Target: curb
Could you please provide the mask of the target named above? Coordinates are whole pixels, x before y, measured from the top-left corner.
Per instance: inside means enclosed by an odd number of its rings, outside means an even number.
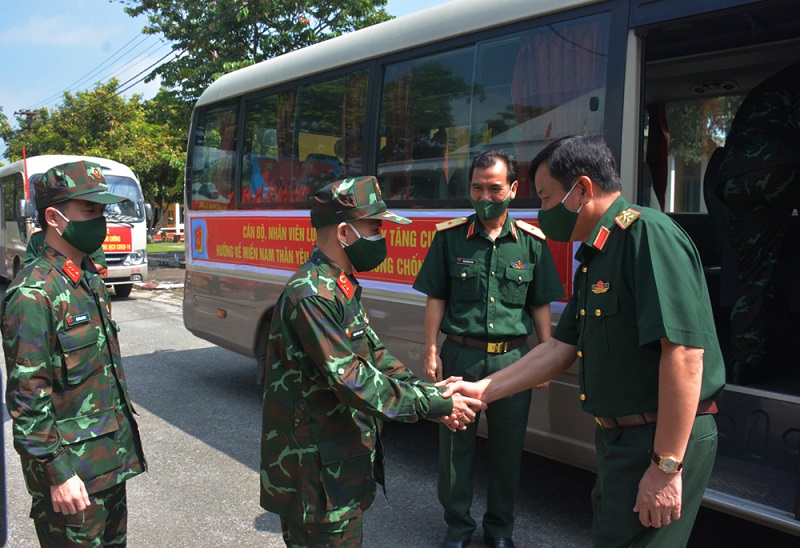
[[[135,282],[133,284],[133,288],[139,290],[159,290],[176,289],[180,289],[184,287],[184,283],[169,283]]]

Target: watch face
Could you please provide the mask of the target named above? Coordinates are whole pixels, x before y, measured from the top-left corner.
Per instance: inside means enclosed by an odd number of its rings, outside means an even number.
[[[662,457],[659,465],[662,470],[668,473],[672,473],[677,471],[678,467],[678,461],[673,457]]]

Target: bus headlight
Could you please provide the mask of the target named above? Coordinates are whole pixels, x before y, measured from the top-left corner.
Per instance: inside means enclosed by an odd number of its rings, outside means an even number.
[[[138,265],[144,263],[146,260],[146,251],[136,251],[129,254],[123,262],[124,266]]]

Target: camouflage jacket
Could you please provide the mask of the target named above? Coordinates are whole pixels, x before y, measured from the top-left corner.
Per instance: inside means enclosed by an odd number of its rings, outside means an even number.
[[[375,483],[383,480],[382,453],[379,437],[382,420],[414,422],[426,416],[439,417],[452,411],[452,401],[441,398],[439,389],[418,379],[386,350],[371,327],[360,301],[360,287],[354,278],[348,276],[315,247],[309,259],[290,280],[277,301],[270,328],[264,396],[261,453],[261,506],[268,511],[301,519],[308,523],[325,523],[346,520],[366,510],[374,499]]]
[[[0,305],[0,313],[8,382],[6,395],[7,407],[13,422],[14,445],[20,456],[28,490],[36,499],[50,499],[49,485],[60,484],[76,474],[84,481],[88,493],[94,493],[114,486],[144,471],[146,466],[133,408],[123,372],[117,335],[118,327],[112,319],[107,289],[89,261],[85,260],[81,268],[51,248],[45,247],[43,255],[22,270],[9,287]]]

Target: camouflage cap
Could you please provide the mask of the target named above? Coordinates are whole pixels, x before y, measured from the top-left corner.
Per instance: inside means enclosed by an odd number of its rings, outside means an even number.
[[[380,188],[377,180],[373,175],[336,181],[325,186],[313,196],[311,210],[311,225],[316,228],[363,219],[385,220],[399,224],[410,224],[411,220],[388,211],[385,203],[382,199]]]
[[[42,208],[74,199],[84,200],[104,204],[108,204],[121,202],[125,199],[109,192],[101,167],[97,164],[86,161],[78,161],[57,166],[50,169],[34,182],[35,205],[37,210]]]

